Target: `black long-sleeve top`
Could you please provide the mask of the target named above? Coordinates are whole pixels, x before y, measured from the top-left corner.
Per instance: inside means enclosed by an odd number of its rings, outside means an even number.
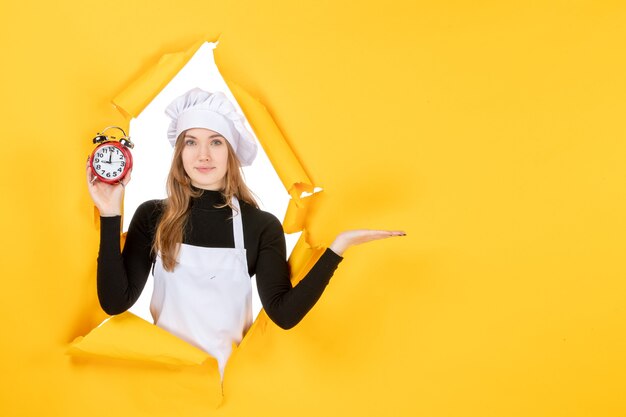
[[[258,292],[264,309],[272,320],[282,328],[287,329],[296,325],[307,313],[319,299],[334,272],[343,258],[328,248],[309,272],[295,287],[291,285],[289,265],[286,260],[286,246],[282,225],[276,217],[240,200],[244,236],[249,276],[256,274]],[[120,234],[121,216],[101,217],[101,232],[97,274],[97,286],[100,305],[107,314],[118,314],[125,311],[135,303],[144,287],[155,259],[151,251],[157,225],[164,208],[164,200],[150,200],[139,206],[131,220],[123,250],[120,250]],[[221,192],[205,190],[200,197],[191,199],[190,213],[183,235],[183,243],[203,247],[235,248],[230,207],[214,208],[225,202]]]

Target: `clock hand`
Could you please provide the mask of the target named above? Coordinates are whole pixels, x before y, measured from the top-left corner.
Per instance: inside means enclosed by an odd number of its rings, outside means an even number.
[[[109,159],[108,163],[110,164],[111,163],[112,153],[113,152],[109,152]]]

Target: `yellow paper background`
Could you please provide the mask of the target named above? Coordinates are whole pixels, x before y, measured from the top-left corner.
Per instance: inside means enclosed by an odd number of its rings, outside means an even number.
[[[2,117],[2,249],[0,271],[4,284],[1,301],[3,390],[0,394],[0,414],[79,416],[264,415],[623,416],[626,363],[625,171],[626,60],[622,52],[626,31],[626,7],[620,2],[432,2],[342,3],[163,1],[89,3],[63,0],[53,4],[23,2],[3,4],[0,18]],[[109,101],[167,54],[182,51],[204,36],[221,39],[215,54],[219,70],[265,104],[313,183],[325,187],[310,208],[306,226],[312,243],[328,245],[339,230],[360,227],[405,229],[409,236],[350,249],[322,299],[297,327],[286,332],[268,322],[231,357],[221,407],[213,411],[203,393],[207,385],[202,367],[173,368],[111,362],[106,364],[78,361],[64,354],[69,342],[92,329],[107,316],[99,309],[95,289],[95,262],[98,240],[84,178],[84,165],[95,131],[125,120]]]

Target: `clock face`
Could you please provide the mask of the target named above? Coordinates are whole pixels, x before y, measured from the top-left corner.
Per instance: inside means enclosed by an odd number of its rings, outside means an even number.
[[[109,180],[121,179],[125,170],[126,165],[128,162],[123,152],[118,147],[111,145],[107,145],[105,144],[98,148],[94,155],[92,165],[98,175]]]

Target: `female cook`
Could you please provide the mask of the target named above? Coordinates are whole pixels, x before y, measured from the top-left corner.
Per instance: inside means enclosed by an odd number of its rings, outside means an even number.
[[[252,323],[250,277],[256,274],[258,291],[264,309],[273,322],[285,330],[295,326],[317,302],[342,258],[343,252],[352,245],[386,237],[405,235],[399,231],[354,230],[340,233],[310,271],[294,288],[291,283],[283,229],[277,218],[259,208],[242,178],[240,167],[250,165],[256,156],[257,145],[244,124],[245,120],[223,93],[210,93],[196,88],[175,99],[165,110],[172,120],[167,135],[175,150],[167,182],[168,199],[147,201],[138,207],[130,223],[123,251],[120,251],[120,226],[124,188],[130,180],[130,174],[117,184],[109,184],[95,180],[88,166],[87,175],[89,192],[101,215],[101,232],[97,274],[98,297],[103,310],[112,315],[124,312],[137,301],[153,266],[154,286],[150,307],[155,324],[216,357],[221,376],[234,343],[239,343]]]

